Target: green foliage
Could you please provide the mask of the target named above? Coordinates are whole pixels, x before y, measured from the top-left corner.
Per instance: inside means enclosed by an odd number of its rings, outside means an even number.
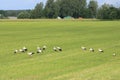
[[[17,17],[19,13],[24,12],[25,11],[30,12],[30,10],[5,10],[5,15],[8,16],[12,16]]]
[[[47,18],[57,18],[57,17],[59,13],[59,5],[57,1],[52,0],[48,0],[45,7],[44,11],[46,19]]]
[[[5,11],[4,10],[0,10],[0,19],[4,19],[5,17]]]
[[[79,17],[83,17],[84,12],[83,11],[85,10],[86,6],[86,0],[61,0],[60,9],[60,15],[61,17],[70,16],[77,18]]]
[[[102,19],[120,19],[119,17],[120,13],[119,15],[119,9],[109,5],[110,4],[105,4],[103,5],[102,6],[102,7],[98,9],[97,18]]]
[[[118,19],[120,19],[120,8],[118,8],[118,13],[117,11]]]
[[[2,14],[0,14],[0,19],[4,19],[4,15]]]
[[[96,0],[90,0],[89,4],[87,6],[87,4],[86,0],[47,0],[46,4],[45,5],[41,2],[37,4],[36,5],[34,9],[32,10],[8,10],[4,11],[5,10],[0,10],[1,18],[3,18],[9,16],[18,16],[18,18],[29,18],[33,19],[48,18],[57,18],[58,16],[62,18],[67,17],[65,16],[70,16],[74,18],[80,18],[78,17],[86,18],[90,18],[107,19],[112,19],[110,20],[116,19],[120,19],[120,8],[117,8],[113,6],[108,4],[104,4],[100,7],[98,9],[98,4]],[[27,13],[22,13],[25,11],[25,12],[27,11]]]
[[[17,18],[20,19],[29,19],[30,18],[30,14],[26,11],[24,12],[22,12],[18,14]]]
[[[72,16],[73,14],[71,7],[72,7],[71,2],[73,0],[61,0],[61,2],[60,7],[61,5],[60,10],[60,17],[62,17],[62,18],[66,16]]]
[[[120,15],[117,14],[117,9],[114,7],[110,7],[110,11],[109,18],[112,19],[118,19],[116,18]]]
[[[35,19],[36,18],[42,18],[43,16],[43,3],[41,2],[39,3],[34,7],[36,8],[31,11],[31,18]]]
[[[97,2],[98,1],[92,0],[89,2],[89,3],[88,7],[90,16],[88,17],[92,18],[96,18],[98,5]]]
[[[79,9],[78,12],[79,13],[78,17],[84,17],[84,11],[86,10],[87,4],[86,0],[78,0],[78,4],[77,2],[78,8]]]

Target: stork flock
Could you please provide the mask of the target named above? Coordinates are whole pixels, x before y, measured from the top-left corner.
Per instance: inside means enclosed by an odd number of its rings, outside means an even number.
[[[100,48],[97,50],[97,51],[101,53],[104,53],[104,50]],[[93,48],[89,48],[90,53],[91,52],[94,52],[96,50]],[[82,46],[81,49],[85,51],[87,50],[87,48]],[[116,56],[116,53],[111,54],[114,56]]]
[[[46,50],[47,46],[43,45],[45,46],[39,47],[40,46],[37,47],[36,52],[32,52],[31,50],[31,52],[27,50],[29,49],[24,46],[23,48],[17,50],[17,48],[14,52],[14,54],[19,53],[26,53],[30,56],[31,56],[36,53],[38,53],[36,54],[42,53]],[[58,46],[54,46],[53,49],[53,51],[58,52],[60,52],[64,50],[62,48]],[[102,49],[100,47],[97,51],[101,53],[104,53],[104,50]],[[89,48],[90,53],[91,52],[95,52],[95,49],[93,48]],[[81,48],[84,52],[85,50],[86,52],[87,48],[82,46]],[[111,55],[116,56],[116,53],[114,53]]]
[[[21,53],[26,53],[30,56],[31,56],[36,53],[38,53],[36,54],[42,53],[46,50],[47,46],[43,45],[45,46],[41,47],[37,46],[36,52],[32,52],[31,50],[31,52],[27,50],[29,49],[24,46],[23,48],[14,50],[14,54]],[[57,52],[61,52],[62,50],[62,48],[58,46],[54,47],[53,46],[53,51]]]
[[[90,53],[91,52],[92,52],[96,51],[92,48],[89,48]],[[102,48],[101,50],[99,47],[98,51],[102,53],[104,52]],[[82,50],[87,50],[87,48],[85,47],[81,47]]]

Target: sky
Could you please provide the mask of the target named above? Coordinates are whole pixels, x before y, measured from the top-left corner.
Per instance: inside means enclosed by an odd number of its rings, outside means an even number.
[[[1,2],[0,6],[0,10],[16,10],[29,9],[33,9],[37,3],[42,2],[44,3],[48,0],[0,0],[0,4]],[[114,5],[118,7],[119,6],[120,8],[120,0],[97,0],[99,5],[101,5],[105,3],[113,4]],[[90,0],[87,0],[88,3]]]

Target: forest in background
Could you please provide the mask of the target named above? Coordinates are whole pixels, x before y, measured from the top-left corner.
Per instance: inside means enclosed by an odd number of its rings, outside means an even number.
[[[112,5],[106,4],[101,5],[103,6],[98,7],[98,2],[94,0],[91,0],[87,5],[87,1],[85,0],[47,0],[46,4],[45,5],[41,2],[36,4],[36,6],[31,10],[32,9],[26,10],[0,10],[0,18],[2,19],[6,18],[10,16],[14,16],[18,18],[19,19],[44,19],[48,18],[50,19],[54,19],[58,17],[63,18],[69,16],[73,17],[74,18],[88,18],[105,19],[120,19],[120,8],[117,8]]]

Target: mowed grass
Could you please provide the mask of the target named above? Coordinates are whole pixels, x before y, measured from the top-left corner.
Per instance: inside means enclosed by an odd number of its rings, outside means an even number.
[[[120,21],[90,21],[68,20],[19,20],[15,21],[5,20],[0,22],[0,80],[120,80]],[[19,49],[25,46],[28,48],[28,51],[32,51],[36,52],[36,48],[38,45],[41,46],[46,45],[47,47],[46,51],[44,53],[40,54],[36,54],[30,57],[26,53],[13,55],[13,53],[15,49]],[[63,48],[63,52],[55,52],[51,49],[55,46],[59,46]],[[98,48],[102,48],[105,52],[101,54],[97,51]],[[87,47],[87,51],[83,51],[81,50],[81,46],[85,46]],[[95,49],[95,52],[93,53],[88,50],[88,48],[92,48],[91,47]],[[112,56],[113,53],[116,53],[116,56]]]

